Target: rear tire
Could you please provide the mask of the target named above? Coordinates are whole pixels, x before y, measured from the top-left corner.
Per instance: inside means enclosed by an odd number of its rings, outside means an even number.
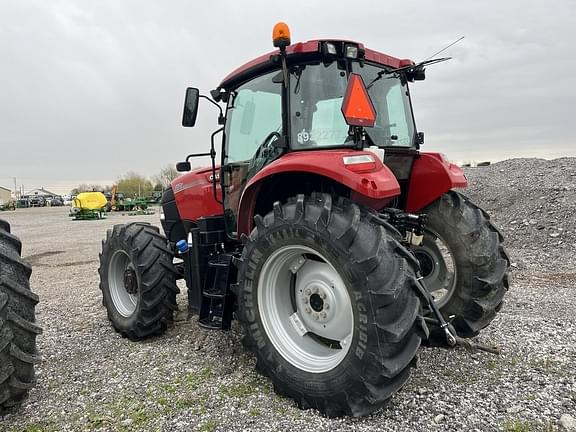
[[[453,326],[461,337],[469,338],[475,336],[493,320],[502,307],[505,294],[509,288],[508,275],[510,261],[502,245],[504,238],[491,222],[487,213],[472,203],[468,198],[451,190],[422,211],[428,215],[427,229],[422,247],[414,249],[421,262],[425,283],[439,287],[445,283],[446,296],[437,299],[437,304],[445,317],[454,316]],[[431,255],[431,261],[440,262],[449,260],[432,252],[441,250],[432,244],[437,240],[443,243],[452,263],[444,266],[444,271],[439,271],[433,279],[423,270],[430,264],[425,264],[422,257],[424,253]],[[433,329],[430,343],[435,344],[446,340],[443,333]],[[454,274],[450,277],[446,276],[445,268],[453,268]]]
[[[21,243],[18,238],[10,233],[10,224],[0,219],[0,415],[10,408],[19,405],[26,396],[35,383],[34,364],[40,360],[36,348],[36,336],[42,332],[41,328],[35,324],[35,307],[38,302],[38,296],[30,291],[29,280],[32,271],[30,265],[21,260]]]
[[[245,332],[244,344],[256,355],[258,371],[272,380],[276,393],[295,399],[300,408],[314,408],[331,417],[346,415],[363,416],[379,408],[407,382],[421,342],[421,336],[428,331],[420,316],[420,302],[413,288],[417,261],[395,239],[396,233],[372,222],[369,213],[350,201],[342,200],[333,205],[330,195],[314,194],[310,198],[299,195],[284,205],[274,203],[274,210],[264,217],[255,216],[256,227],[246,242],[239,271],[238,315]],[[297,315],[307,332],[297,330],[291,315]],[[329,309],[324,305],[329,301],[333,303]],[[314,310],[304,310],[308,305]]]
[[[138,340],[164,332],[173,320],[173,313],[177,309],[176,296],[179,292],[176,282],[176,272],[172,263],[173,254],[167,247],[167,242],[157,227],[144,223],[133,223],[124,225],[115,225],[112,230],[108,230],[106,239],[103,243],[100,259],[100,287],[103,297],[103,303],[107,310],[108,316],[114,328],[123,336],[133,340]]]

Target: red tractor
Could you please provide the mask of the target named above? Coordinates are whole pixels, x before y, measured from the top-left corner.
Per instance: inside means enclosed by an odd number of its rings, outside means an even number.
[[[187,89],[182,126],[194,126],[200,97],[220,107],[219,128],[211,136],[211,152],[191,155],[177,165],[178,171],[190,171],[190,157],[212,156],[212,168],[194,170],[175,179],[162,198],[164,236],[152,225],[137,223],[116,226],[108,232],[100,259],[101,289],[110,320],[117,331],[135,341],[167,330],[176,309],[177,279],[186,279],[189,311],[198,314],[202,328],[228,330],[236,317],[243,327],[245,346],[257,356],[257,370],[271,379],[277,393],[293,398],[302,408],[315,408],[328,416],[365,415],[379,408],[406,383],[421,344],[454,346],[479,333],[499,312],[508,286],[509,261],[502,245],[503,238],[485,212],[453,189],[468,185],[464,173],[437,153],[419,152],[424,135],[416,131],[408,84],[425,78],[424,66],[439,59],[417,64],[374,51],[357,42],[329,39],[290,44],[288,28],[280,22],[272,32],[276,51],[257,58],[230,73],[208,97],[193,88]],[[221,163],[216,165],[215,136],[222,132]]]

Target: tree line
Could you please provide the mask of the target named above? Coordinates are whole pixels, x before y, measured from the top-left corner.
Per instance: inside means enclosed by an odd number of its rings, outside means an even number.
[[[142,197],[151,196],[154,191],[161,191],[165,189],[170,185],[171,181],[179,175],[174,166],[168,165],[161,169],[159,173],[149,178],[132,171],[127,173],[119,178],[116,184],[118,192],[122,192],[127,197]],[[82,192],[100,191],[104,193],[111,192],[113,185],[81,184],[70,191],[70,195],[77,195]]]

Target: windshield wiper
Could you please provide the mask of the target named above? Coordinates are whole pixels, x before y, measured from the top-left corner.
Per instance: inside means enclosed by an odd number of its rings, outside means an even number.
[[[296,76],[296,82],[294,86],[294,94],[298,94],[300,90],[300,82],[305,66],[297,66],[293,68],[290,73]]]
[[[436,58],[432,58],[441,53],[454,45],[464,39],[464,35],[456,40],[433,54],[427,58],[423,61],[413,65],[408,65],[401,68],[390,70],[383,70],[378,73],[377,77],[372,80],[366,87],[368,89],[377,81],[381,79],[384,75],[397,74],[401,72],[404,72],[413,74],[417,72],[423,72],[424,66],[437,63],[443,62],[451,59],[451,57]]]
[[[390,70],[383,70],[377,73],[377,75],[366,87],[366,89],[370,89],[374,83],[381,79],[386,75],[398,74],[403,72],[412,73],[417,72],[415,71],[423,70],[425,66],[442,62],[446,61],[451,59],[453,57],[444,57],[442,58],[438,58],[426,60],[412,65],[408,65],[403,67]]]

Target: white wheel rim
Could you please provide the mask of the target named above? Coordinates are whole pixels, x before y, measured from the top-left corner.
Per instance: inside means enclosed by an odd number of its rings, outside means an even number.
[[[457,269],[454,255],[448,245],[440,235],[429,229],[425,229],[424,238],[422,245],[415,249],[415,254],[420,262],[422,273],[424,277],[423,281],[426,287],[431,294],[437,306],[442,307],[450,300],[456,288],[457,274]]]
[[[334,267],[319,253],[309,247],[293,245],[283,247],[273,252],[263,265],[258,282],[258,306],[261,319],[267,335],[275,348],[283,358],[297,368],[307,372],[320,373],[330,371],[340,364],[349,351],[353,334],[354,318],[351,300],[344,282]]]
[[[127,291],[124,281],[124,275],[127,269],[130,268],[135,269],[127,253],[121,249],[114,252],[114,253],[110,261],[108,271],[108,281],[109,289],[113,304],[119,314],[126,318],[131,316],[135,312],[138,299],[137,295],[132,294]]]

